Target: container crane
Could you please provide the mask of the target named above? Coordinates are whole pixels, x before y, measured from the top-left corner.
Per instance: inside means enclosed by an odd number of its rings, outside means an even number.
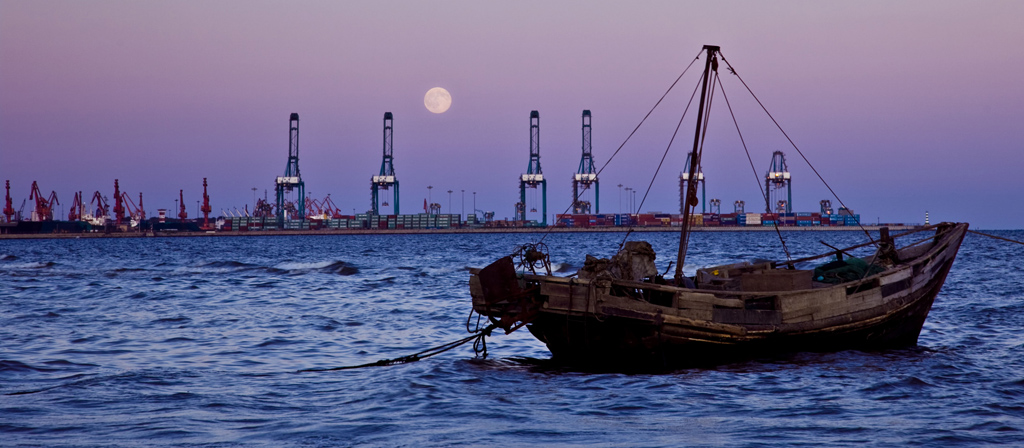
[[[138,206],[139,218],[140,222],[145,220],[146,218],[146,213],[144,209],[143,198],[143,194],[140,190],[139,197],[139,202]]]
[[[781,206],[781,201],[785,200],[784,209],[777,212],[782,213],[792,213],[792,207],[791,174],[788,170],[783,151],[774,151],[769,171],[765,174],[765,188],[768,195],[769,205],[774,198]],[[785,189],[785,193],[784,198],[782,190]]]
[[[713,214],[720,214],[721,199],[711,199],[710,203],[711,209],[710,213]]]
[[[573,214],[591,214],[591,204],[587,201],[580,201],[580,186],[585,191],[592,186],[594,187],[594,205],[595,213],[600,213],[599,206],[599,182],[592,155],[591,138],[591,120],[592,118],[590,110],[583,110],[582,115],[582,155],[578,170],[573,179]]]
[[[187,219],[187,215],[186,206],[183,199],[183,190],[179,190],[179,211],[178,215],[177,215],[181,222],[183,222]]]
[[[324,211],[324,213],[328,214],[332,219],[339,219],[343,216],[339,207],[334,203],[329,194],[328,194],[321,203]]]
[[[6,182],[6,195],[5,206],[3,212],[8,223],[13,222],[13,217],[15,216],[15,212],[12,205],[12,200],[10,194],[10,182],[8,179]]]
[[[284,228],[284,220],[293,218],[288,212],[294,211],[299,220],[305,218],[305,187],[299,171],[299,115],[291,112],[289,123],[289,155],[284,176],[277,177],[275,181],[276,189],[276,207],[278,227]],[[294,203],[285,204],[285,193],[297,190],[298,197]]]
[[[385,112],[384,117],[383,140],[383,157],[379,175],[372,176],[371,181],[371,191],[372,195],[371,202],[371,210],[374,215],[379,215],[379,190],[387,190],[392,186],[394,191],[393,195],[394,215],[400,214],[399,207],[399,183],[396,177],[393,162],[393,114],[390,112]],[[388,206],[386,198],[382,206]]]
[[[516,221],[526,221],[526,188],[536,189],[539,184],[541,187],[542,215],[541,224],[546,226],[547,209],[546,205],[546,181],[543,176],[540,163],[539,140],[539,115],[538,111],[534,110],[530,112],[530,159],[527,172],[520,177],[520,202],[516,204]]]
[[[203,178],[203,204],[200,210],[203,214],[203,230],[211,230],[212,228],[209,223],[209,214],[212,210],[209,201],[209,196],[207,193],[207,178]]]
[[[49,198],[44,198],[40,190],[36,181],[33,181],[29,199],[31,200],[35,200],[35,208],[33,211],[32,221],[51,221],[53,218],[52,207],[59,204],[55,191],[52,191]]]
[[[788,201],[784,200],[778,200],[776,204],[776,208],[775,213],[779,214],[788,213],[787,211],[789,208]]]
[[[83,215],[83,219],[93,225],[105,225],[108,217],[109,210],[109,206],[106,200],[99,191],[95,191],[90,203],[93,207],[93,213],[90,215]]]
[[[255,206],[254,211],[254,217],[265,218],[269,218],[275,216],[274,209],[274,205],[270,204],[267,200],[263,198],[259,198]]]
[[[324,219],[330,218],[325,214],[320,202],[308,196],[306,199],[305,207],[309,218]]]
[[[820,201],[820,215],[833,215],[833,210],[832,206],[831,201],[826,199]]]
[[[140,191],[139,198],[139,203],[138,208],[128,195],[127,193],[122,193],[122,200],[129,214],[131,225],[132,227],[136,227],[145,220],[145,213],[142,207],[142,194]]]
[[[83,212],[83,205],[82,194],[80,191],[75,193],[74,198],[69,211],[68,217],[68,221],[75,222],[73,221],[78,221],[81,219]]]
[[[125,214],[125,210],[121,194],[119,187],[118,179],[115,179],[115,187],[114,198],[115,204],[113,210],[115,218],[115,226],[121,226],[123,222]]]
[[[745,213],[745,201],[741,200],[738,200],[734,202],[734,213],[738,214],[742,214]]]
[[[687,154],[684,171],[680,173],[679,179],[680,189],[680,213],[684,213],[690,171],[692,156],[692,152]],[[702,207],[702,213],[707,213],[706,192],[706,187],[704,175],[698,160],[698,166],[694,176],[694,182],[701,187],[701,197],[699,201]]]

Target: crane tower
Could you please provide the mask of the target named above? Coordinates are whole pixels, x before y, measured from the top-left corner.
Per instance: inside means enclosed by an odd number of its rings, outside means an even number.
[[[785,159],[784,153],[780,151],[774,151],[769,171],[765,174],[765,186],[769,201],[769,205],[774,200],[779,204],[778,213],[792,213],[792,203],[791,174],[788,169]]]
[[[741,200],[738,200],[734,202],[734,213],[737,214],[741,214],[745,213],[745,201]]]
[[[600,213],[599,208],[599,183],[592,156],[591,137],[591,110],[583,110],[582,115],[582,156],[578,170],[573,179],[573,214],[591,214],[591,204],[587,201],[580,201],[580,186],[583,186],[584,192],[593,185],[594,191],[594,204],[595,213]]]
[[[384,118],[383,143],[383,157],[379,175],[372,176],[371,181],[372,203],[372,213],[379,216],[379,190],[387,190],[392,186],[394,191],[393,196],[393,208],[395,216],[400,214],[399,207],[399,183],[395,175],[393,163],[393,146],[392,142],[393,134],[393,114],[385,111]],[[383,205],[388,206],[387,200],[385,199]]]
[[[8,179],[6,182],[6,189],[5,206],[3,210],[3,213],[8,223],[12,222],[15,215],[15,212],[12,205],[12,200],[10,196],[10,182]]]
[[[209,214],[212,210],[209,201],[209,197],[207,193],[207,178],[203,178],[203,204],[201,208],[201,212],[203,213],[203,229],[207,230],[211,229],[209,222]],[[140,205],[142,200],[141,197],[141,192],[140,195]]]
[[[121,226],[124,219],[125,213],[124,215],[125,210],[123,202],[119,188],[119,184],[118,179],[115,179],[115,190],[114,194],[115,204],[113,210],[115,217],[115,226]]]
[[[293,206],[297,207],[294,218],[303,219],[305,215],[305,188],[299,172],[299,115],[291,112],[289,123],[289,156],[284,176],[276,177],[276,198],[278,227],[283,227],[285,219],[290,219],[294,217],[286,215],[285,193],[297,190],[297,197]]]
[[[686,195],[688,190],[689,174],[691,166],[692,152],[687,155],[683,173],[679,175],[680,191],[680,213],[685,213],[686,199]],[[695,181],[701,188],[701,196],[700,201],[702,208],[702,214],[707,212],[705,197],[706,199],[705,182],[702,170],[699,165],[694,175]]]
[[[541,187],[542,215],[541,224],[546,226],[547,209],[546,206],[546,181],[543,177],[540,163],[539,142],[539,115],[538,111],[534,110],[530,112],[530,159],[527,172],[521,175],[520,182],[520,202],[516,204],[516,221],[526,221],[526,189],[531,188],[536,189],[539,184]]]
[[[826,199],[820,201],[820,214],[824,216],[825,215],[833,215],[833,210],[832,205],[830,200]]]

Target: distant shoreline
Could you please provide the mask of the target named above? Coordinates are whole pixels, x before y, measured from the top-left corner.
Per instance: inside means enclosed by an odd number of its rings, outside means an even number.
[[[496,234],[519,233],[618,233],[630,231],[639,233],[654,232],[680,232],[679,227],[636,227],[631,229],[626,227],[577,228],[563,227],[541,228],[456,228],[434,229],[333,229],[299,230],[221,231],[182,232],[169,231],[149,232],[115,232],[9,234],[0,234],[0,240],[31,239],[125,238],[238,237],[279,236],[368,235],[422,234]],[[788,226],[777,228],[784,232],[861,231],[862,227],[854,226],[828,226],[800,227]],[[697,227],[690,229],[695,232],[775,232],[775,227]],[[912,230],[920,226],[886,226],[892,231]],[[877,231],[881,226],[863,226],[864,230]]]

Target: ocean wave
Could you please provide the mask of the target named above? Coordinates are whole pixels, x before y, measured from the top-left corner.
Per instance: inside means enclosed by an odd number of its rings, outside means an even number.
[[[30,262],[9,264],[5,264],[3,268],[12,269],[42,269],[52,267],[58,263],[51,261],[48,262]]]
[[[208,268],[222,268],[245,269],[252,269],[259,268],[260,266],[253,264],[230,260],[224,261],[216,261],[199,263],[197,267]]]
[[[570,263],[552,263],[552,271],[556,273],[563,273],[570,272],[577,269]]]

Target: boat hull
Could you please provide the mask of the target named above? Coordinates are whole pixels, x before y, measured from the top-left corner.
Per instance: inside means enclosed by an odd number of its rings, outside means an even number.
[[[877,318],[841,325],[791,332],[776,330],[749,332],[742,337],[727,333],[718,335],[708,334],[704,329],[611,316],[602,319],[594,315],[569,316],[559,313],[542,312],[527,327],[533,335],[547,346],[554,360],[571,364],[594,365],[632,365],[678,367],[714,364],[733,360],[791,352],[810,351],[825,352],[851,349],[876,350],[915,346],[924,323],[953,261],[949,260],[940,277],[909,299],[907,304],[891,311],[876,310]]]
[[[966,223],[939,228],[933,242],[901,252],[906,258],[882,272],[854,281],[790,291],[715,291],[612,280],[586,280],[545,276],[519,275],[516,293],[536,304],[534,311],[523,315],[524,302],[518,302],[519,316],[529,316],[527,327],[536,338],[546,344],[554,360],[571,364],[668,367],[712,364],[724,361],[798,351],[876,350],[916,345],[925,320],[946,279],[967,229]],[[511,315],[494,311],[505,302],[482,293],[478,271],[470,278],[475,310],[485,316]]]

